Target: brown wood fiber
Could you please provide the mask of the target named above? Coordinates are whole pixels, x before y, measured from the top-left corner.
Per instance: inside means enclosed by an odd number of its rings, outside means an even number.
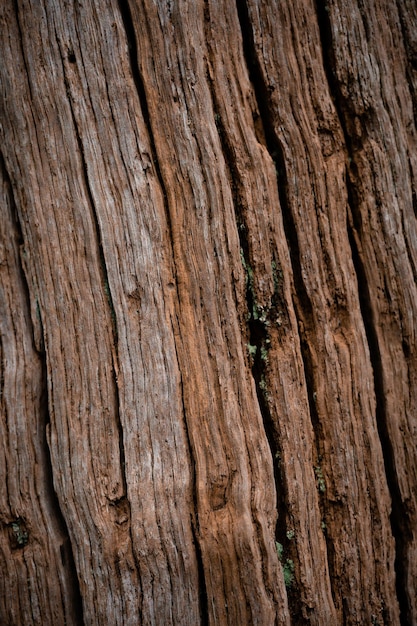
[[[411,1],[296,0],[292,2],[207,0],[100,0],[96,2],[8,0],[0,4],[1,61],[0,420],[0,624],[177,625],[417,624],[417,567],[417,368],[416,9]]]

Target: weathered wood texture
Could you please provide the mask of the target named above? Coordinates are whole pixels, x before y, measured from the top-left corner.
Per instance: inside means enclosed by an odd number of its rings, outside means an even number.
[[[417,281],[416,6],[411,0],[242,1],[218,0],[100,0],[95,3],[11,0],[0,3],[1,50],[1,195],[0,300],[1,359],[0,624],[176,625],[417,624]]]

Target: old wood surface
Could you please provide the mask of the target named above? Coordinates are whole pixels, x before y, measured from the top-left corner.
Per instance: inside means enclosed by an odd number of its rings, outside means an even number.
[[[1,361],[0,624],[176,625],[417,624],[417,340],[417,144],[417,13],[413,1],[295,0],[291,2],[210,0],[100,0],[96,2],[8,0],[0,4],[1,50],[1,144],[0,301]]]

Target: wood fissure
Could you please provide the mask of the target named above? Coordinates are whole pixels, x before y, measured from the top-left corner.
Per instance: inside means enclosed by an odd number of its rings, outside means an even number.
[[[343,134],[344,144],[347,153],[346,160],[351,162],[352,156],[352,151],[350,147],[350,139],[345,127],[343,115],[341,115],[338,93],[338,85],[333,73],[334,62],[330,23],[329,10],[326,0],[314,0],[314,3],[320,35],[322,55],[321,55],[323,67],[327,81],[329,92],[333,102]],[[372,348],[372,342],[370,342],[370,333],[372,333],[372,327],[369,323],[370,317],[364,312],[365,300],[363,294],[363,288],[366,283],[362,282],[364,275],[361,271],[360,262],[353,236],[352,230],[352,226],[349,222],[349,213],[347,216],[347,229],[354,267],[358,284],[358,290],[361,307],[362,317],[368,341],[368,346],[370,350],[370,356],[373,368],[373,380],[375,389],[375,365],[374,360],[375,354]],[[354,204],[352,196],[352,187],[349,183],[348,171],[346,174],[348,198],[351,215]],[[333,570],[332,566],[335,556],[335,546],[329,541],[328,546],[329,565]],[[376,415],[379,415],[378,406]],[[334,586],[332,583],[332,590]]]
[[[216,126],[227,170],[230,187],[232,193],[236,226],[239,238],[241,260],[245,276],[246,287],[245,291],[246,303],[246,309],[244,314],[248,343],[244,346],[248,353],[248,358],[252,375],[255,385],[259,408],[261,413],[265,430],[273,459],[277,459],[281,454],[280,445],[270,412],[266,396],[265,375],[268,346],[270,339],[268,333],[266,320],[262,322],[256,312],[257,305],[254,291],[251,247],[248,236],[249,225],[242,207],[242,199],[240,193],[243,183],[241,176],[234,160],[232,147],[229,143],[227,134],[221,116],[218,112],[220,108],[217,100],[215,87],[208,67],[207,72],[207,80],[209,85]],[[282,478],[278,464],[274,463],[275,486],[278,518],[277,517],[276,540],[281,542],[285,541],[286,529],[285,525],[286,513],[285,482]],[[205,5],[206,40],[210,56],[210,34],[208,30],[210,19],[209,2],[206,0]],[[243,41],[245,36],[243,32]]]
[[[196,466],[187,417],[186,407],[184,395],[184,382],[180,371],[181,402],[186,436],[191,463],[191,468],[193,507],[190,512],[191,526],[198,572],[198,590],[201,626],[208,626],[209,622],[209,611],[207,590],[205,579],[204,562],[202,556],[200,541],[200,533],[198,513],[198,498],[196,482]],[[178,352],[176,347],[176,354],[178,365],[180,362]]]
[[[347,227],[357,282],[362,317],[366,333],[372,369],[376,402],[376,418],[383,455],[387,482],[392,501],[390,520],[392,532],[395,542],[395,555],[396,589],[400,612],[400,618],[402,626],[412,623],[412,609],[409,596],[406,591],[407,585],[408,547],[413,535],[412,522],[401,494],[396,467],[395,454],[388,426],[387,390],[385,385],[384,366],[381,356],[372,299],[369,288],[367,272],[359,251],[361,226],[361,217],[357,191],[351,177],[350,171],[356,167],[356,150],[360,147],[347,126],[349,122],[349,107],[337,81],[334,53],[334,45],[330,20],[330,12],[326,3],[316,0],[316,9],[322,44],[322,50],[327,52],[323,57],[323,64],[344,137],[346,149],[346,181],[349,204]],[[413,260],[408,243],[407,252],[410,263],[413,268]]]
[[[147,130],[152,153],[152,163],[155,168],[159,184],[163,193],[164,200],[168,222],[170,222],[170,213],[167,206],[167,196],[165,188],[165,184],[161,172],[155,142],[145,89],[138,62],[138,49],[135,32],[129,0],[117,0],[121,15],[128,45],[129,58],[130,66],[143,117]]]
[[[179,298],[178,281],[178,273],[174,243],[174,228],[164,178],[161,171],[147,99],[146,92],[138,61],[138,49],[134,24],[129,0],[118,0],[119,6],[128,43],[130,65],[144,120],[147,129],[152,155],[152,161],[162,193],[165,212],[168,227],[174,273],[174,278],[177,295]],[[200,616],[202,626],[209,624],[209,616],[207,590],[205,581],[204,564],[202,557],[199,534],[199,525],[196,480],[196,465],[189,427],[184,392],[184,386],[182,374],[180,367],[181,362],[178,352],[177,339],[174,339],[175,353],[179,369],[182,415],[188,448],[191,469],[193,508],[190,512],[191,526],[198,572],[198,592]],[[180,324],[177,314],[174,323],[177,327],[173,334],[178,336]]]
[[[246,63],[253,87],[262,122],[267,149],[275,165],[277,187],[283,219],[283,224],[291,262],[291,271],[294,283],[293,305],[296,313],[305,380],[308,397],[311,423],[315,434],[314,443],[316,450],[315,466],[319,464],[322,452],[321,446],[322,432],[318,418],[314,399],[317,395],[312,374],[313,369],[308,342],[305,339],[303,330],[305,325],[310,323],[312,306],[304,286],[297,233],[288,196],[287,167],[281,144],[276,134],[269,107],[268,88],[264,81],[254,40],[253,31],[246,0],[242,3],[238,0],[236,4],[241,27]],[[261,357],[261,347],[265,346],[266,332],[265,327],[257,321],[249,321],[252,335],[262,338],[256,342],[259,346],[253,367],[257,386],[258,396],[262,411],[268,416],[265,421],[274,458],[280,458],[282,453],[281,444],[271,434],[275,429],[271,422],[265,391],[260,384],[264,379],[265,363]],[[276,533],[277,541],[283,546],[284,552],[288,551],[291,534],[291,526],[286,513],[287,507],[286,503],[288,496],[281,495]],[[283,476],[284,469],[277,462],[274,467],[277,484],[285,484]],[[296,613],[297,593],[292,586],[289,590],[293,605],[292,618]],[[326,516],[325,503],[319,499],[323,520]],[[333,581],[331,566],[331,559],[329,559],[330,581]],[[331,555],[331,547],[327,546],[327,551]],[[327,534],[325,534],[326,543],[328,543]]]
[[[381,358],[372,312],[372,307],[366,275],[357,247],[352,220],[349,222],[348,229],[352,250],[352,256],[354,263],[358,282],[362,315],[367,336],[374,377],[374,387],[376,399],[376,415],[379,435],[383,452],[387,481],[392,501],[392,508],[390,518],[391,526],[396,548],[395,562],[396,580],[396,588],[400,611],[401,625],[405,626],[409,625],[410,607],[405,589],[407,554],[407,545],[412,536],[412,531],[406,508],[403,504],[395,468],[395,456],[387,428],[387,415],[385,397],[384,381]],[[352,200],[351,205],[352,214],[354,212]]]

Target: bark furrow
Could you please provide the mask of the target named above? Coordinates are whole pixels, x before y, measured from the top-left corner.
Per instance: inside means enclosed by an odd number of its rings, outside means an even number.
[[[414,529],[416,522],[415,498],[409,498],[410,491],[415,493],[415,472],[410,473],[411,486],[403,474],[404,466],[398,463],[398,458],[409,458],[410,467],[415,467],[415,457],[411,450],[403,455],[400,432],[415,432],[416,426],[411,387],[402,391],[404,378],[410,383],[415,374],[416,352],[409,345],[409,336],[415,334],[415,298],[408,291],[415,292],[416,236],[415,209],[415,167],[409,157],[410,151],[415,151],[416,140],[415,121],[410,105],[415,104],[413,73],[410,61],[413,48],[410,25],[415,22],[415,10],[406,2],[398,2],[397,7],[371,6],[366,13],[360,2],[349,18],[344,10],[330,3],[326,10],[319,3],[318,10],[323,46],[330,53],[324,63],[344,133],[348,156],[347,187],[350,201],[349,230],[358,281],[362,312],[367,334],[374,377],[377,423],[383,451],[387,480],[392,499],[391,524],[396,544],[395,570],[397,591],[403,624],[413,623],[415,612],[414,590],[416,578]],[[343,39],[352,36],[348,29],[335,30],[337,22],[348,23],[356,18],[361,36],[356,59],[358,74],[351,77],[350,94],[346,94],[346,74],[351,70],[336,52]],[[388,217],[398,223],[396,230],[382,227],[384,243],[382,248],[369,239],[369,224],[376,221],[381,225]],[[389,173],[383,200],[377,190],[387,163],[392,163],[391,181]],[[403,298],[410,302],[411,310],[402,323],[402,314],[397,312]],[[376,201],[365,197],[363,191],[371,185],[376,191]],[[392,35],[387,38],[378,18],[384,16]],[[391,310],[392,324],[385,323],[383,318],[387,303]],[[401,176],[392,157],[394,143],[397,163],[403,162]],[[398,390],[395,404],[390,400],[392,385]],[[393,97],[394,83],[396,92],[404,95],[401,101]],[[404,120],[405,133],[398,130],[399,120]],[[383,285],[384,298],[378,297],[378,285]],[[367,67],[367,58],[374,58],[374,67]],[[383,128],[376,122],[377,118],[386,120]],[[400,321],[397,329],[394,322],[399,316]],[[389,358],[388,353],[396,355],[395,359]],[[377,82],[379,73],[384,77]]]

